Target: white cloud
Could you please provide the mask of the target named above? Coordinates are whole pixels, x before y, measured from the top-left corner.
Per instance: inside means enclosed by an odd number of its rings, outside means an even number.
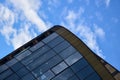
[[[0,4],[0,33],[5,36],[7,43],[9,44],[10,37],[12,36],[15,31],[15,30],[12,26],[15,20],[15,14],[10,10],[4,6]]]
[[[12,37],[12,35],[17,31],[14,29],[12,28],[14,27],[8,26],[5,25],[1,30],[0,28],[0,33],[5,36],[7,43],[10,44],[10,43],[9,40],[10,42],[10,37]]]
[[[13,24],[15,20],[14,21],[14,16],[15,14],[10,10],[1,4],[0,5],[0,22],[6,24],[12,25]],[[2,23],[2,25],[3,25],[3,24]]]
[[[74,1],[72,0],[66,0],[69,2],[67,3],[72,3]]]
[[[94,51],[95,51],[95,53],[104,58],[106,57],[102,54],[102,50],[100,49],[98,43],[97,45],[97,41],[96,37],[97,35],[92,31],[90,27],[83,25],[78,25],[76,29],[76,32],[79,32],[77,33],[82,39],[83,37],[83,41]]]
[[[49,0],[48,2],[48,6],[49,5],[54,6],[59,4],[59,1],[57,0]],[[55,5],[53,5],[53,4],[54,4]]]
[[[112,17],[111,20],[112,22],[117,23],[119,22],[119,19],[115,17]]]
[[[31,39],[31,35],[28,29],[28,26],[26,26],[22,29],[18,30],[13,27],[13,25],[15,21],[15,17],[16,17],[13,12],[6,7],[2,5],[0,5],[1,8],[0,9],[1,13],[0,11],[0,16],[1,20],[0,18],[0,24],[2,24],[0,28],[0,32],[4,37],[5,35],[6,41],[10,46],[12,44],[15,50],[17,48],[26,42]]]
[[[79,12],[76,12],[72,10],[68,10],[67,14],[68,15],[64,18],[69,21],[74,21],[78,18],[84,13],[84,10],[81,6],[79,10],[77,11]]]
[[[105,0],[105,3],[107,7],[109,6],[110,2],[110,0]]]
[[[1,19],[0,22],[0,26],[1,24],[5,25],[1,28],[0,27],[0,32],[4,35],[6,39],[9,43],[10,44],[12,44],[15,49],[22,45],[28,41],[37,34],[34,29],[32,25],[37,25],[35,26],[39,32],[46,30],[49,27],[46,27],[46,25],[50,25],[52,24],[46,21],[45,23],[38,15],[38,12],[41,5],[41,1],[40,3],[39,0],[31,0],[33,1],[25,0],[10,0],[8,1],[10,5],[12,4],[14,8],[13,10],[8,9],[8,8],[1,5],[3,7],[0,7],[0,15]],[[84,10],[81,6],[78,11],[68,10],[66,9],[62,17],[66,18],[63,20],[66,22],[62,22],[66,27],[67,25],[69,29],[73,32],[77,34],[78,34],[78,36],[82,38],[85,43],[94,51],[99,55],[102,57],[105,57],[102,54],[102,50],[100,50],[99,45],[97,43],[97,38],[98,36],[101,37],[105,35],[104,31],[100,28],[98,26],[94,28],[96,29],[92,31],[90,27],[83,24],[84,23],[85,23],[84,19],[82,19],[82,15],[84,12]],[[22,23],[19,22],[19,29],[18,29],[15,27],[14,26],[15,21],[19,21],[17,20],[20,19]],[[57,0],[53,0],[55,1]],[[2,17],[3,16],[5,17]]]
[[[78,12],[72,11],[74,10],[68,10],[67,12],[67,10],[64,12],[65,16],[66,24],[69,24],[70,26],[70,31],[72,29],[74,31],[76,25],[75,24],[76,20],[80,19],[82,14],[84,13],[84,10],[81,6],[80,9],[79,8]],[[82,23],[82,20],[81,21]]]
[[[103,5],[106,5],[104,6],[109,7],[110,1],[111,0],[95,0],[95,3],[97,7],[99,7]]]
[[[38,0],[30,0],[32,1],[26,0],[6,0],[8,1],[4,4],[7,6],[5,6],[1,4],[0,5],[0,33],[5,37],[6,41],[8,44],[13,46],[14,48],[15,49],[19,47],[37,35],[37,32],[42,32],[49,28],[47,26],[51,24],[48,22],[45,23],[38,15],[38,12],[41,6],[41,2]],[[14,25],[17,21],[19,24],[20,25],[14,26]],[[9,9],[9,6],[12,6],[13,8],[14,9]],[[34,24],[34,28],[33,26]],[[19,21],[21,22],[18,22]]]
[[[96,35],[98,37],[103,39],[105,37],[105,33],[103,29],[99,27],[95,24],[94,25],[94,32]]]
[[[96,18],[100,21],[104,20],[103,19],[103,17],[101,13],[99,12],[95,12]]]
[[[40,32],[43,31],[47,30],[47,27],[44,21],[38,16],[37,11],[39,9],[40,5],[40,1],[38,0],[30,0],[32,1],[26,0],[10,0],[10,1],[14,6],[15,8],[22,11],[27,19],[28,20],[37,26],[37,28]]]
[[[80,19],[82,21],[81,18],[82,20],[82,14],[84,14],[84,9],[83,8],[78,11],[80,12],[76,12],[72,10],[73,11],[67,10],[69,11],[66,10],[67,15],[65,16],[65,20],[67,23],[62,22],[63,25],[66,26],[70,26],[67,28],[79,36],[92,50],[100,56],[104,58],[106,57],[102,54],[102,50],[100,49],[98,44],[97,43],[97,38],[98,36],[101,37],[105,36],[105,34],[103,30],[99,27],[95,25],[94,24],[95,28],[93,31],[89,26],[84,25],[82,22],[80,22]],[[86,22],[83,20],[83,21],[85,24]],[[79,20],[79,22],[77,22],[78,20]]]
[[[29,30],[29,25],[24,25],[24,28],[19,29],[16,34],[15,32],[13,38],[10,39],[10,42],[13,44],[14,48],[15,49],[26,43],[27,41],[31,40],[33,36],[32,35]]]
[[[35,25],[34,24],[37,26],[37,30],[40,32],[45,30],[47,29],[46,25],[42,19],[37,15],[37,11],[39,8],[37,7],[40,7],[40,3],[38,2],[37,1],[36,5],[34,5],[36,0],[30,1],[31,3],[28,2],[28,0],[25,1],[21,0],[22,1],[18,0],[16,1],[12,0],[9,2],[13,3],[14,7],[14,10],[11,9],[11,11],[8,7],[8,6],[9,5],[5,6],[1,4],[0,5],[0,27],[1,25],[0,29],[0,33],[5,37],[6,41],[8,44],[13,46],[14,48],[15,49],[19,47],[31,39],[31,38],[36,36],[36,32],[34,31],[34,27],[30,28],[31,27],[30,23],[31,24]],[[19,20],[22,20],[20,24],[18,25],[16,26],[18,27],[14,27],[15,22]],[[20,12],[22,11],[23,13]]]
[[[75,26],[74,23],[77,17],[75,13],[73,12],[75,11],[68,11],[68,14],[65,18],[68,23],[72,26]]]

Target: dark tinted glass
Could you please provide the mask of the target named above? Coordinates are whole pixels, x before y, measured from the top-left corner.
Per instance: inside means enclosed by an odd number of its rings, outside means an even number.
[[[35,79],[33,75],[31,74],[33,73],[30,73],[25,76],[21,78],[23,79],[21,80],[34,80]]]
[[[25,75],[29,72],[27,68],[25,67],[22,68],[16,72],[18,76],[19,75],[21,77]]]
[[[33,69],[34,74],[38,77],[38,76],[43,74],[51,68],[63,60],[58,56],[56,56],[52,58],[40,66],[35,69],[34,71]]]
[[[74,74],[70,68],[67,68],[67,69],[62,72],[62,73],[58,75],[54,78],[51,80],[68,80],[71,76],[75,75]]]
[[[52,67],[52,71],[56,74],[57,74],[62,71],[66,68],[68,67],[65,62],[62,62],[60,63],[53,68]]]
[[[79,71],[80,70],[81,70],[86,66],[88,65],[87,61],[83,58],[81,59],[77,62],[71,66],[72,69],[75,73]]]
[[[0,80],[2,80],[6,78],[12,74],[13,72],[9,69],[8,69],[1,74],[0,75]]]
[[[101,79],[100,78],[97,74],[98,73],[93,72],[95,73],[93,73],[84,80],[103,80]]]
[[[58,53],[66,48],[70,45],[67,41],[65,41],[61,43],[54,48],[53,49]]]
[[[44,43],[42,42],[40,42],[38,43],[29,49],[32,51],[34,51],[38,49],[44,45]]]
[[[8,67],[8,66],[4,64],[0,66],[0,73],[6,70]]]
[[[35,61],[38,57],[42,55],[50,49],[48,46],[44,46],[42,47],[36,51],[26,58],[21,61],[24,65],[26,65],[30,64],[30,63]]]
[[[94,72],[92,68],[89,66],[86,67],[78,72],[77,73],[78,77],[83,80],[84,79],[92,73]]]
[[[74,76],[72,76],[67,80],[80,80],[76,75],[72,75]]]
[[[17,71],[21,68],[24,67],[22,66],[24,65],[19,62],[16,63],[12,66],[11,67],[12,70],[16,72]]]
[[[71,46],[69,46],[69,47],[62,51],[59,55],[64,59],[66,58],[72,54],[76,52],[75,48],[74,48]]]
[[[19,80],[20,78],[15,74],[13,74],[11,75],[4,80]]]
[[[39,80],[50,80],[53,76],[54,78],[54,73],[49,70],[50,71],[48,71],[39,77]]]
[[[29,69],[32,70],[37,67],[39,66],[51,58],[57,54],[52,50],[51,50],[49,51],[35,60],[35,61],[28,65]]]
[[[58,36],[58,34],[54,33],[53,33],[47,37],[41,41],[43,41],[43,42],[47,43],[52,40]]]
[[[78,61],[78,60],[82,58],[82,55],[79,53],[77,52],[73,54],[66,59],[65,60],[66,63],[71,66],[73,64]]]
[[[28,50],[26,50],[19,53],[19,54],[15,56],[17,60],[21,60],[31,54],[32,53]]]
[[[61,36],[60,36],[56,38],[47,44],[52,48],[55,47],[55,46],[64,40]]]
[[[19,61],[14,58],[12,59],[6,63],[9,67],[13,65]]]

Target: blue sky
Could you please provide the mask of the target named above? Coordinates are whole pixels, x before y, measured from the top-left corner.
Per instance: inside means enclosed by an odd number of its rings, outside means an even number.
[[[91,49],[97,54],[103,58],[112,65],[119,70],[120,70],[120,61],[119,63],[120,57],[120,46],[119,48],[120,40],[120,36],[119,38],[120,30],[120,0],[0,0],[0,51],[0,58],[2,58],[22,45],[29,41],[43,32],[48,29],[57,24],[60,25],[64,26],[75,34],[83,41],[88,45],[90,49]]]

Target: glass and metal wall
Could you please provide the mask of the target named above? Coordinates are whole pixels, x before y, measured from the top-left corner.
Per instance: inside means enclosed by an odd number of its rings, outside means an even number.
[[[0,80],[51,80],[49,79],[54,80],[101,80],[101,79],[97,73],[95,71],[88,63],[80,53],[68,42],[56,33],[55,32],[53,33],[38,43],[32,47],[30,47],[22,51],[16,55],[15,55],[13,59],[12,59],[6,63],[4,65],[0,66]]]
[[[91,52],[83,43],[70,32],[68,31],[64,28],[58,27],[54,27],[46,32],[46,33],[41,34],[40,37],[38,37],[29,42],[21,47],[20,48],[1,60],[0,63],[0,80],[109,80],[114,80],[109,73],[103,66],[100,62]],[[115,80],[119,80],[119,76],[118,79]]]

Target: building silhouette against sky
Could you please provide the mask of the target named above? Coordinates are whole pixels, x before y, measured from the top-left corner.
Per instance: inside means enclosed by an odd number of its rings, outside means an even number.
[[[120,80],[120,72],[113,67],[104,60],[92,52],[81,40],[68,30],[61,26],[59,26],[57,25],[45,32],[40,35],[27,43],[0,60],[0,80]]]

